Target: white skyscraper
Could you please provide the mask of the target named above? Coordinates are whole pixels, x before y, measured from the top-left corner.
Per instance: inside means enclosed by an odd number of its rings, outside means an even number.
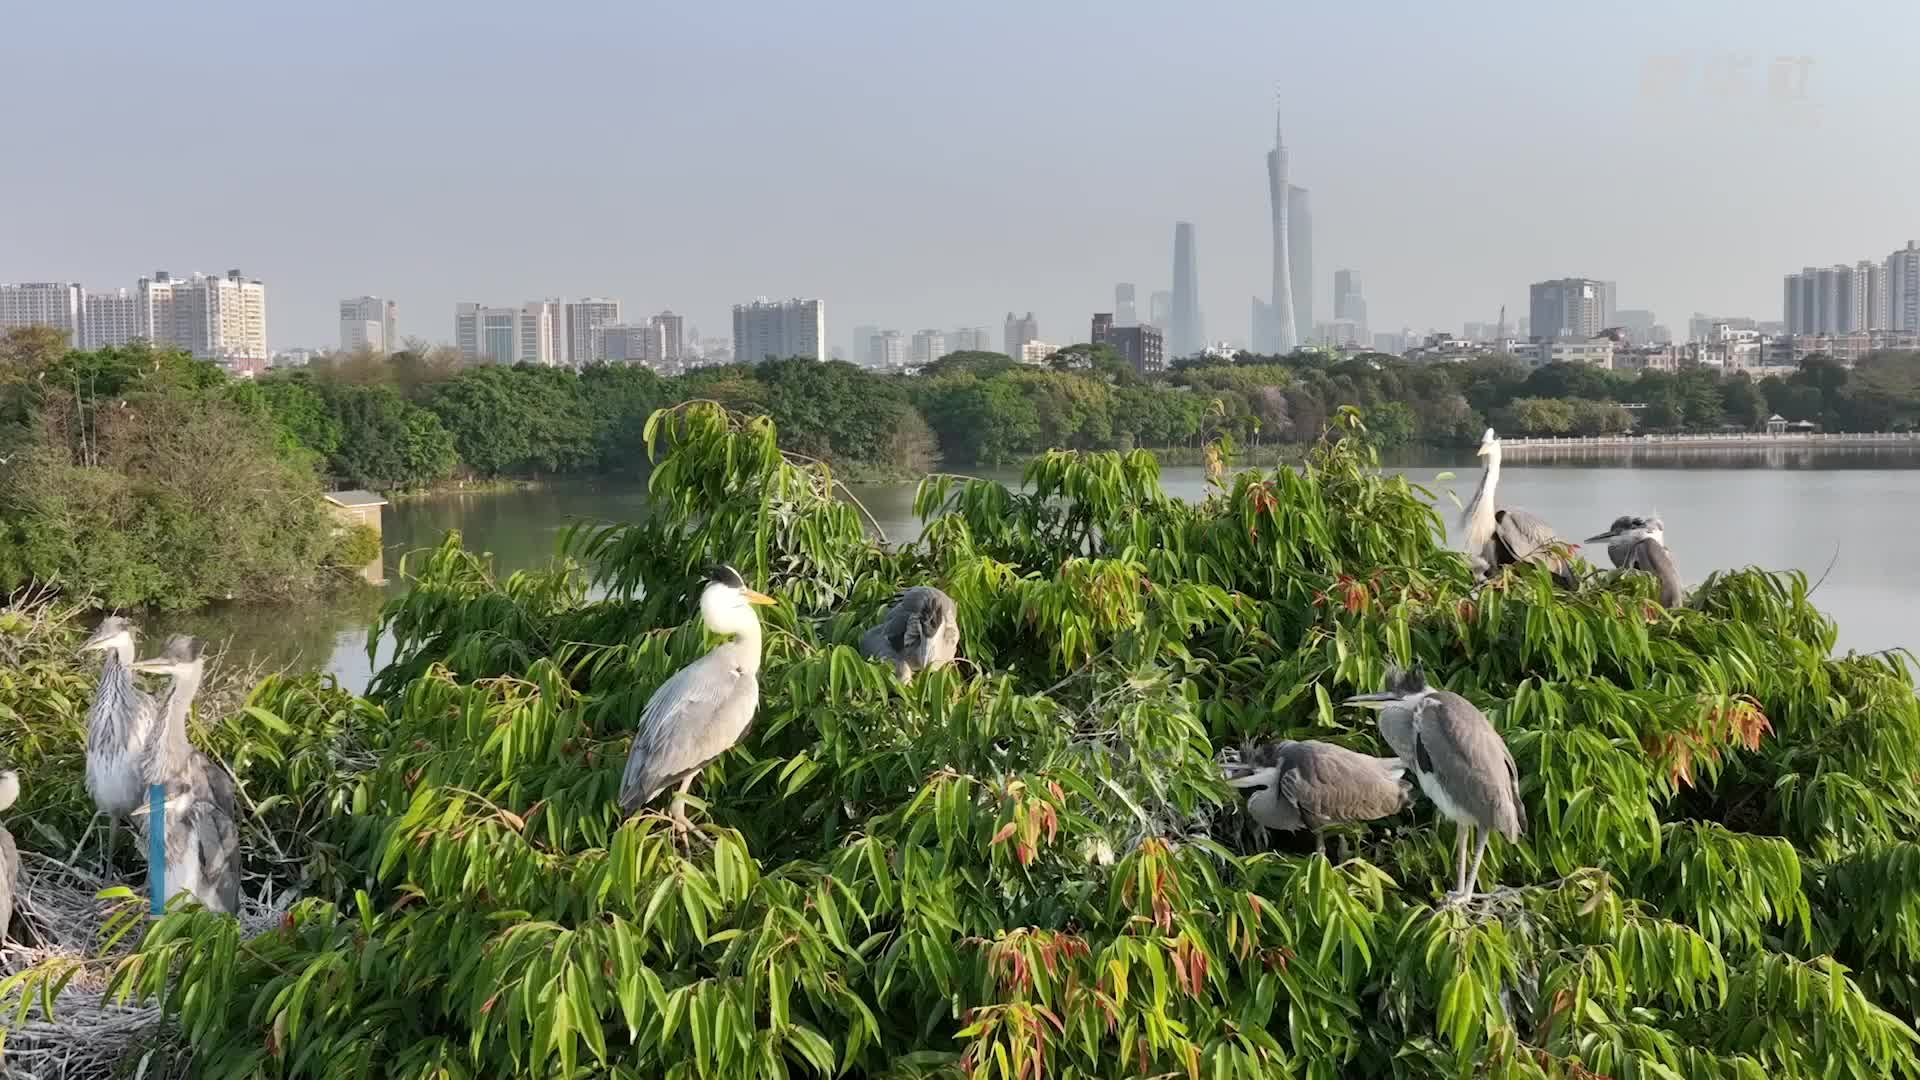
[[[69,344],[77,348],[84,347],[81,327],[83,290],[76,284],[48,283],[0,284],[0,327],[39,325],[52,327],[66,334]]]
[[[655,333],[654,341],[658,344],[658,355],[650,355],[646,358],[651,362],[679,363],[685,356],[684,317],[666,310],[649,318],[648,325]]]
[[[167,341],[201,359],[223,362],[247,361],[263,364],[271,357],[267,346],[265,285],[260,281],[245,279],[237,268],[221,278],[197,274],[185,281],[172,281],[171,298],[173,333]]]
[[[776,302],[761,298],[751,303],[733,306],[733,357],[735,363],[758,363],[770,357],[777,359],[800,357],[825,361],[825,345],[824,304],[816,299],[798,299]]]
[[[896,369],[904,366],[907,359],[907,341],[898,330],[880,330],[870,340],[870,353],[868,359],[868,366],[879,369]]]
[[[555,345],[564,339],[557,334],[554,320],[556,301],[529,301],[520,309],[519,330],[519,351],[518,362],[544,366],[554,366],[563,362]]]
[[[82,296],[82,314],[81,347],[88,349],[122,346],[147,335],[141,329],[138,300],[132,291],[123,288],[112,291],[89,291]]]
[[[1024,346],[1028,343],[1039,339],[1038,324],[1033,312],[1029,311],[1023,318],[1010,311],[1005,318],[1003,335],[1004,351],[1010,357],[1018,359],[1023,355]]]
[[[917,366],[931,363],[947,353],[946,335],[937,330],[924,329],[914,333],[911,342],[909,363]]]
[[[565,355],[556,355],[555,362],[568,363],[576,367],[583,367],[591,363],[604,362],[607,358],[601,330],[605,325],[621,323],[621,306],[618,300],[599,298],[585,298],[565,304]]]
[[[1295,311],[1296,288],[1293,279],[1293,257],[1289,230],[1293,190],[1289,183],[1289,163],[1278,112],[1276,107],[1275,146],[1267,155],[1270,204],[1272,219],[1272,278],[1268,317],[1272,325],[1271,344],[1276,353],[1290,353],[1301,344],[1300,314]],[[1195,350],[1191,339],[1168,343],[1173,355],[1188,355]],[[1182,324],[1182,318],[1176,313],[1174,321]],[[1180,287],[1176,279],[1176,293]]]
[[[399,345],[396,322],[397,308],[392,301],[372,296],[356,297],[340,301],[339,347],[341,351],[350,352],[365,349],[377,354],[386,354],[395,351]]]
[[[1910,240],[1905,247],[1892,253],[1885,262],[1885,280],[1888,297],[1887,320],[1890,329],[1909,332],[1920,332],[1920,246]]]

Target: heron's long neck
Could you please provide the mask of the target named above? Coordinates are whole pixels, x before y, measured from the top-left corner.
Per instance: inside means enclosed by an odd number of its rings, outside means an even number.
[[[98,740],[107,738],[115,724],[138,717],[138,700],[130,669],[130,660],[123,658],[132,651],[123,647],[107,654],[96,693],[96,703],[91,713],[92,725],[91,738]]]
[[[177,675],[164,701],[163,727],[160,736],[159,754],[170,767],[168,771],[170,776],[184,765],[192,750],[187,731],[187,721],[191,704],[203,679],[200,673],[188,671]]]
[[[737,630],[731,645],[735,650],[742,670],[751,673],[757,673],[761,664],[762,646],[762,627],[757,617],[745,621]]]
[[[1466,535],[1465,550],[1478,553],[1492,537],[1495,521],[1495,492],[1500,469],[1500,458],[1498,448],[1489,449],[1478,488],[1461,521]]]

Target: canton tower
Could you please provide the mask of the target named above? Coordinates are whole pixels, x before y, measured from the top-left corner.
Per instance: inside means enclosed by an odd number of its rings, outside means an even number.
[[[1282,354],[1290,353],[1298,346],[1300,339],[1296,325],[1290,264],[1288,159],[1281,128],[1278,106],[1276,101],[1275,146],[1267,155],[1272,213],[1273,264],[1270,315],[1277,351]]]

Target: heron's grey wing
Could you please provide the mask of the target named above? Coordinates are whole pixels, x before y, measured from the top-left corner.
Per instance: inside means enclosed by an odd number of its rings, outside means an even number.
[[[4,827],[0,827],[0,941],[6,940],[11,917],[19,870],[19,860],[17,848],[11,835]]]
[[[1528,561],[1545,554],[1558,539],[1552,527],[1537,515],[1520,508],[1505,508],[1500,512],[1496,532],[1497,538],[1513,561]]]
[[[239,913],[241,873],[237,825],[231,813],[221,808],[212,797],[196,807],[191,826],[198,849],[201,877],[204,884],[216,897],[223,911],[233,914]]]
[[[889,606],[879,623],[872,627],[861,637],[860,650],[866,658],[891,661],[904,656],[909,626],[914,614],[915,588],[894,595],[889,601]]]
[[[1466,699],[1449,691],[1437,691],[1421,702],[1416,727],[1416,767],[1438,786],[1452,804],[1482,826],[1497,830],[1509,839],[1517,837],[1524,823],[1518,795],[1517,771],[1502,737],[1482,713]]]
[[[1381,759],[1327,743],[1309,741],[1292,744],[1278,781],[1278,789],[1283,799],[1298,807],[1305,822],[1316,828],[1332,822],[1370,821],[1396,813],[1405,807],[1409,791],[1402,781],[1405,769],[1396,761],[1390,766]]]
[[[1677,567],[1668,548],[1657,540],[1647,536],[1633,546],[1627,566],[1632,569],[1651,573],[1660,583],[1660,600],[1663,606],[1670,608],[1681,606],[1684,596],[1684,589]]]
[[[624,772],[619,802],[630,812],[652,800],[666,784],[705,764],[733,745],[744,732],[744,726],[732,731],[732,725],[718,722],[743,688],[752,687],[757,701],[757,682],[743,671],[727,646],[718,647],[675,674],[655,692],[643,713]]]

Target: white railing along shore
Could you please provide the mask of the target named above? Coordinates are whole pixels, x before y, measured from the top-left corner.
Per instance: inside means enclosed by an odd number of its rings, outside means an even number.
[[[1818,433],[1740,433],[1715,434],[1624,435],[1549,437],[1501,437],[1501,450],[1567,450],[1617,448],[1715,448],[1920,446],[1920,432]]]

